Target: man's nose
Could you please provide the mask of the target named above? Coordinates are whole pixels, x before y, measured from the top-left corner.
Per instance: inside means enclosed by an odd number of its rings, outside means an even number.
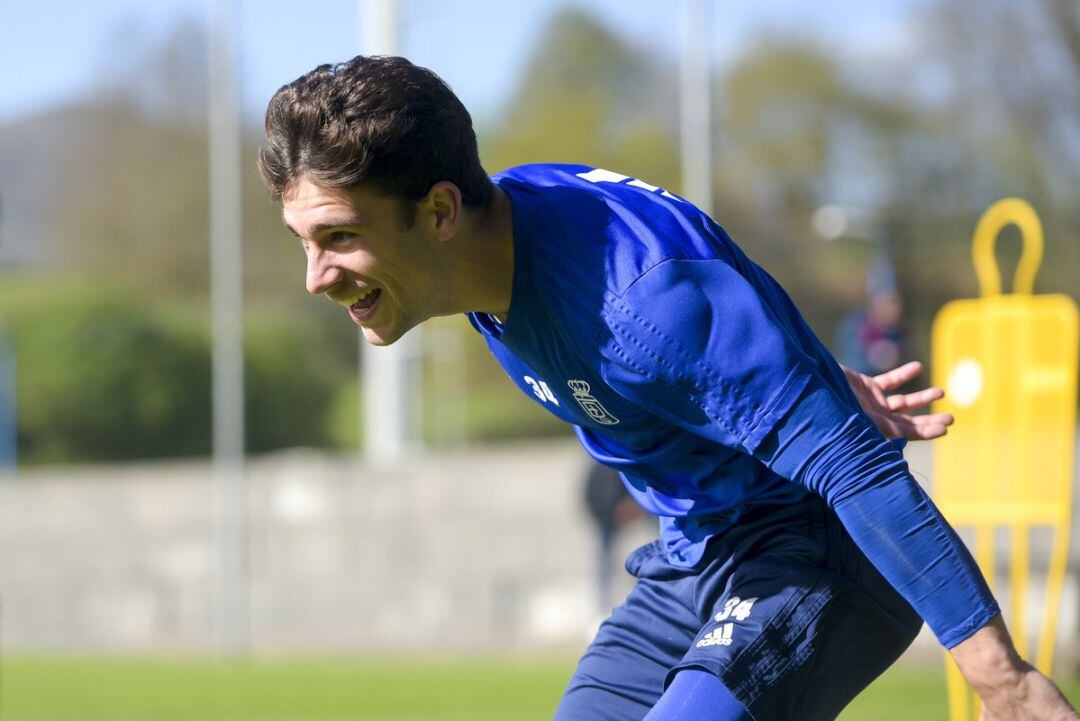
[[[313,244],[308,248],[307,257],[306,290],[310,293],[316,295],[321,294],[342,280],[341,270],[332,262],[333,254],[325,252]]]

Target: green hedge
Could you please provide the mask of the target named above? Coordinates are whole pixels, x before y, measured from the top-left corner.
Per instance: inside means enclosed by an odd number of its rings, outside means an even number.
[[[150,302],[126,290],[66,286],[61,297],[54,291],[24,286],[21,296],[9,292],[0,297],[0,318],[5,322],[7,341],[14,345],[17,363],[19,453],[21,462],[69,462],[200,455],[209,453],[211,443],[211,394],[208,316],[204,305],[180,301]],[[257,452],[295,445],[332,446],[335,441],[328,429],[336,388],[343,383],[347,370],[334,365],[309,327],[285,318],[255,318],[248,319],[245,341],[245,394],[248,450]]]
[[[247,448],[253,452],[296,446],[335,447],[339,441],[330,427],[335,400],[340,388],[348,381],[350,369],[339,367],[329,359],[321,340],[298,322],[249,320],[245,335],[245,395]]]
[[[20,463],[66,463],[206,455],[211,449],[211,377],[209,313],[204,302],[168,297],[152,298],[122,286],[7,278],[0,286],[0,333],[16,348],[19,454]],[[299,446],[356,451],[361,433],[354,330],[341,318],[249,307],[245,320],[245,390],[247,451],[256,452]],[[461,326],[466,351],[460,361],[471,369],[459,379],[467,387],[437,388],[430,377],[423,386],[423,434],[429,443],[445,442],[448,437],[487,440],[565,433],[567,428],[531,403],[510,384],[470,330]],[[460,429],[435,428],[447,422],[465,425]]]
[[[209,365],[205,338],[157,322],[153,314],[135,302],[121,303],[105,298],[79,298],[66,298],[63,307],[30,314],[14,330],[17,363],[18,415],[20,458],[29,461],[92,461],[205,453],[209,445]]]

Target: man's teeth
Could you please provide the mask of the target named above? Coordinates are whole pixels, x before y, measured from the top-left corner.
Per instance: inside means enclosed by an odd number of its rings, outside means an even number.
[[[356,295],[349,297],[339,299],[335,299],[335,302],[342,306],[347,308],[364,299],[374,291],[374,289],[370,288]]]

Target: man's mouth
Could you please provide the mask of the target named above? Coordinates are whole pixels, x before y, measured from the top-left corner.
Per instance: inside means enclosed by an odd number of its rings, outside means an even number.
[[[337,303],[348,308],[351,317],[358,322],[369,320],[374,314],[381,296],[381,288],[369,288],[351,296],[332,299]]]

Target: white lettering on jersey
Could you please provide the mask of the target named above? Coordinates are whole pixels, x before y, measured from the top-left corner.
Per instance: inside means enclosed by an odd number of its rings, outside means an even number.
[[[603,169],[598,168],[585,172],[576,174],[577,176],[591,183],[601,183],[605,182],[618,184],[628,180],[630,181],[626,185],[643,189],[654,193],[658,191],[664,197],[674,200],[683,200],[673,194],[657,186],[652,185],[638,179],[634,179],[629,176],[624,175]]]
[[[605,425],[614,425],[619,423],[619,419],[613,416],[590,392],[590,385],[584,380],[570,380],[566,383],[572,391],[575,399],[586,413],[596,422]]]
[[[537,381],[530,376],[526,375],[523,380],[530,385],[535,396],[543,403],[551,402],[558,406],[559,402],[544,381]]]

